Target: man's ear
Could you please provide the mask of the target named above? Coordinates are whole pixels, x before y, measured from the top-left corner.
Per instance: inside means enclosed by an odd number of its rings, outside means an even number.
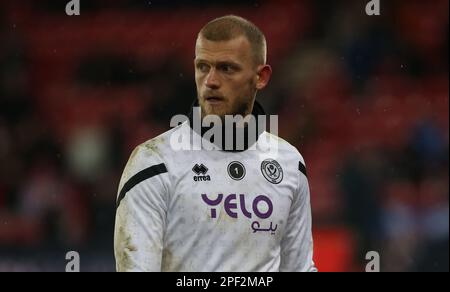
[[[256,84],[256,88],[257,90],[261,90],[266,87],[271,77],[272,73],[272,69],[269,65],[265,64],[267,65],[261,65],[258,67]]]

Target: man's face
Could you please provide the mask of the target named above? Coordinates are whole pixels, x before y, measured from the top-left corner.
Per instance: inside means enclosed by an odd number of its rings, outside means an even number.
[[[199,104],[202,110],[202,116],[211,115],[217,115],[222,117],[225,115],[235,115],[239,114],[244,116],[251,113],[252,108],[256,92],[256,83],[258,78],[257,69],[254,63],[249,41],[243,35],[228,41],[210,41],[200,36],[197,41],[196,45],[195,70],[195,77]]]

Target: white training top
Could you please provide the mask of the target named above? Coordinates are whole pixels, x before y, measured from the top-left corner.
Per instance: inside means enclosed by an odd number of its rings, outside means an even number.
[[[311,213],[309,188],[304,161],[297,149],[285,141],[266,132],[262,132],[254,149],[237,152],[197,150],[174,150],[173,143],[174,134],[198,138],[205,146],[210,142],[200,137],[186,122],[142,144],[133,151],[121,178],[118,195],[114,245],[117,271],[128,271],[233,272],[316,271],[313,261],[313,244],[311,230]],[[264,141],[269,141],[270,151],[259,146]]]

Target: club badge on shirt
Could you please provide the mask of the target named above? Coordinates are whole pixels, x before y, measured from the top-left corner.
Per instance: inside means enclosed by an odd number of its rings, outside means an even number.
[[[280,184],[283,179],[283,171],[280,165],[276,160],[270,159],[265,159],[261,164],[261,171],[264,177],[270,182],[274,184]]]

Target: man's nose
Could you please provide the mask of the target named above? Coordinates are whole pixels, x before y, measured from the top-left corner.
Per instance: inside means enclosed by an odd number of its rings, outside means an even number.
[[[218,89],[220,86],[220,82],[215,69],[211,69],[207,76],[205,81],[205,85],[209,88],[214,89]]]

